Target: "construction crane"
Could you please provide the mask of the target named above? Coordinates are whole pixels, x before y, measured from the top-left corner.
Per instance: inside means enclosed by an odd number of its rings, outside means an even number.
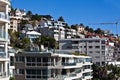
[[[93,25],[115,25],[116,27],[116,34],[118,38],[118,26],[119,22],[117,21],[115,22],[107,22],[97,23],[91,24]]]
[[[113,24],[115,24],[116,28],[116,34],[118,37],[118,21],[113,23],[108,22],[110,23],[99,23],[102,25]]]

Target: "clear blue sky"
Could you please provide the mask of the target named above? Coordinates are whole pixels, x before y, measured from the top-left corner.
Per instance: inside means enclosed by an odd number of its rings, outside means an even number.
[[[95,29],[99,27],[102,29],[109,29],[113,32],[115,33],[116,29],[115,30],[115,25],[92,25],[93,23],[110,22],[116,22],[117,20],[120,20],[120,0],[11,0],[11,5],[15,8],[25,9],[26,11],[31,10],[34,14],[36,13],[44,15],[49,14],[55,19],[56,19],[60,16],[62,16],[69,25],[74,24],[78,24],[83,23],[86,27],[87,25]],[[120,29],[120,21],[119,21],[118,28],[119,31]],[[119,33],[120,35],[120,32]]]

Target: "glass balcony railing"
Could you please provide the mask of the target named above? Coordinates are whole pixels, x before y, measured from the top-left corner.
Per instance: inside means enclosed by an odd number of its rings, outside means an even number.
[[[5,33],[6,32],[0,31],[0,39],[5,39]]]
[[[62,65],[67,66],[75,66],[77,64],[75,63],[62,63]]]
[[[0,18],[4,19],[9,20],[9,16],[0,12]]]

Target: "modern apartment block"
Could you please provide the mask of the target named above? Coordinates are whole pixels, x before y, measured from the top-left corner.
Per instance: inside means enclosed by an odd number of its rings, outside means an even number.
[[[15,11],[13,15],[12,11],[10,14],[10,25],[9,29],[13,31],[13,32],[17,31],[15,32],[20,31],[21,27],[20,29],[20,24],[22,20],[30,20],[28,19],[30,18],[26,17],[26,13],[25,10],[17,9],[13,10]]]
[[[108,39],[104,38],[85,38],[79,39],[81,38],[77,38],[75,39],[61,39],[59,42],[59,49],[64,51],[68,51],[73,53],[86,54],[92,57],[93,64],[94,63],[99,65],[103,65],[108,62],[113,60],[113,53],[114,49],[113,48],[114,46],[109,44]]]
[[[8,24],[10,23],[9,18],[9,14],[8,13],[10,9],[9,7],[10,5],[10,1],[8,0],[0,0],[0,80],[10,80],[8,79],[9,77],[8,73],[9,75],[9,62],[8,47]]]
[[[65,28],[62,26],[65,26],[65,22],[60,21],[56,21],[43,19],[41,22],[40,27],[39,25],[40,28],[39,29],[41,34],[45,36],[51,36],[52,37],[57,41],[60,39],[65,39]]]
[[[84,56],[71,54],[67,52],[57,51],[59,52],[56,51],[52,52],[20,52],[16,54],[15,55],[15,69],[16,73],[15,76],[16,80],[92,80],[92,71],[91,67],[92,65],[91,61],[91,57],[87,56]]]

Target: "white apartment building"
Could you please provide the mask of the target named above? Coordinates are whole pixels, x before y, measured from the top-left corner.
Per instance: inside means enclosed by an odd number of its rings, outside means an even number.
[[[78,26],[77,28],[77,32],[80,33],[86,32],[85,31],[85,27],[83,26]]]
[[[40,31],[40,33],[43,35],[47,36],[51,36],[52,37],[57,41],[60,39],[64,39],[65,37],[65,28],[62,26],[65,26],[65,23],[60,21],[56,21],[50,20],[52,21],[44,19],[41,21],[40,27],[39,25],[40,29],[39,27]]]
[[[16,30],[16,33],[19,29],[20,31],[20,24],[21,20],[29,20],[29,18],[24,16],[26,16],[26,14],[25,10],[17,9],[15,11],[15,14],[10,16],[10,25],[9,29],[11,29],[14,33]]]
[[[86,54],[92,57],[92,62],[99,65],[106,65],[104,64],[113,60],[113,53],[114,49],[113,47],[115,46],[110,46],[108,43],[108,39],[104,38],[85,38],[79,39],[81,38],[78,38],[74,39],[63,39],[59,40],[59,49],[65,51],[74,52],[72,53]]]
[[[10,21],[10,25],[9,29],[13,31],[13,32],[17,32],[18,30],[18,20],[17,20],[13,18],[11,18]]]
[[[8,0],[0,0],[0,80],[9,80],[9,62],[8,47],[8,25],[10,22],[9,17],[9,13],[8,15],[10,8],[9,9],[10,3],[10,1]]]
[[[15,78],[17,80],[92,80],[92,68],[91,57],[87,56],[84,56],[71,54],[67,52],[57,51],[59,52],[56,51],[52,52],[22,52],[15,54],[15,71],[16,69]]]
[[[26,36],[30,41],[30,45],[31,51],[39,51],[39,49],[38,44],[34,44],[34,42],[36,38],[40,38],[41,35],[42,34],[35,31],[28,31],[27,33],[26,31]]]

